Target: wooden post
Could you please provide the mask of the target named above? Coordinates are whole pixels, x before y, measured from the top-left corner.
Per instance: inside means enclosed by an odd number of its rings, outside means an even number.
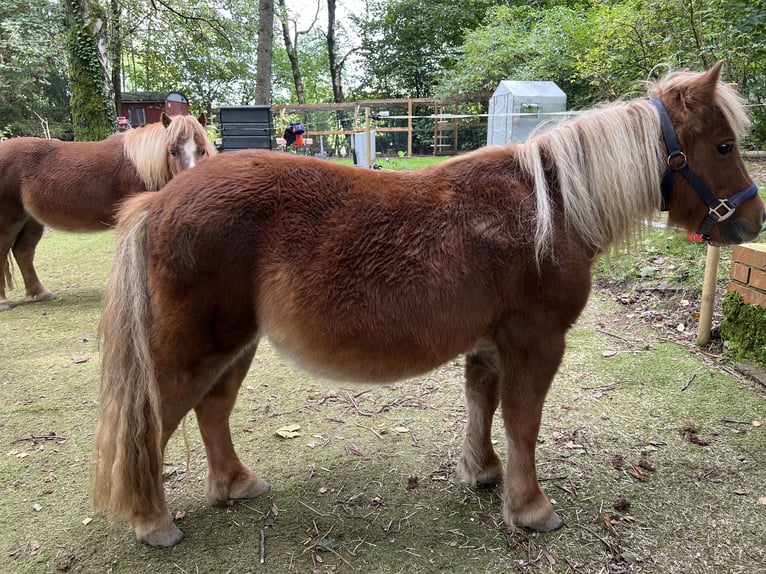
[[[373,166],[371,158],[372,157],[371,126],[370,108],[365,106],[365,122],[366,144],[366,166],[370,168]]]
[[[712,245],[707,245],[707,251],[706,262],[698,328],[697,335],[697,345],[704,345],[710,342],[712,319],[715,302],[718,269],[720,257],[720,247]]]
[[[408,150],[407,153],[408,157],[412,157],[413,153],[413,100],[409,98],[408,103],[408,126],[407,130],[408,134],[408,142],[407,146]]]

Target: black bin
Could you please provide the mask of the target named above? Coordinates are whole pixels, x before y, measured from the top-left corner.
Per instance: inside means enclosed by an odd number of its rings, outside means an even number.
[[[257,105],[253,106],[223,107],[219,108],[219,116],[222,137],[221,146],[222,151],[257,148],[258,149],[274,149],[274,135],[272,131],[272,117],[270,105]]]

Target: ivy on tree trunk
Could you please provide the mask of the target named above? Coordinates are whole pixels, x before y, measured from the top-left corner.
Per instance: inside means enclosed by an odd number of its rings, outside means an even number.
[[[107,137],[116,131],[116,120],[114,106],[109,87],[109,76],[106,71],[105,59],[106,49],[106,12],[96,0],[66,0],[67,34],[67,47],[70,77],[72,122],[75,140],[82,141],[97,141]]]

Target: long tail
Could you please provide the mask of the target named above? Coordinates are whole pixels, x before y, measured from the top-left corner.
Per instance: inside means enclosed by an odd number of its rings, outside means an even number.
[[[115,260],[105,293],[100,328],[101,372],[98,419],[90,472],[91,495],[95,510],[104,510],[112,521],[134,519],[147,507],[162,507],[164,503],[161,486],[157,488],[162,465],[160,400],[150,344],[151,317],[147,287],[146,224],[145,193],[129,202],[121,210],[118,226],[120,234],[116,248]]]

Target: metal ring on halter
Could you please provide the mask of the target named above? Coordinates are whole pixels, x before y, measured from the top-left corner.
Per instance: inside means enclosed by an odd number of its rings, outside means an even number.
[[[685,168],[688,164],[687,158],[684,152],[680,150],[677,150],[668,155],[667,162],[669,168],[676,171],[679,171]],[[671,161],[675,158],[679,157],[683,160],[678,166],[672,166]]]

